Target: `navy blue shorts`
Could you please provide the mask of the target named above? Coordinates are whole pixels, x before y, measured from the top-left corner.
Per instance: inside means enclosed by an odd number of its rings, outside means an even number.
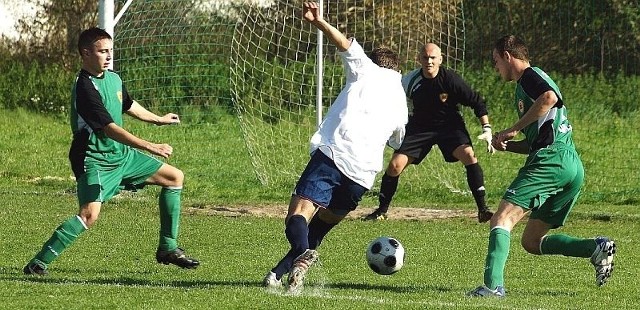
[[[356,183],[341,172],[336,166],[332,160],[319,150],[313,153],[311,158],[297,183],[293,194],[309,200],[318,206],[330,210],[337,215],[345,215],[357,207],[367,189],[361,185]]]

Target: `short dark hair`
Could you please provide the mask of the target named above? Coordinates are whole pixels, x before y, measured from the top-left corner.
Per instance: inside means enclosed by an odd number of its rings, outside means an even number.
[[[112,39],[111,35],[103,29],[95,27],[84,30],[80,35],[78,41],[78,51],[82,56],[82,49],[91,48],[92,44],[99,40],[104,39]]]
[[[496,51],[502,55],[505,52],[509,52],[514,58],[526,61],[530,61],[528,49],[526,45],[523,40],[518,37],[514,35],[506,35],[496,41],[494,48]]]
[[[383,68],[391,69],[397,71],[399,70],[399,59],[398,54],[389,48],[384,46],[379,46],[381,47],[374,48],[371,52],[369,56],[372,61],[379,66]]]

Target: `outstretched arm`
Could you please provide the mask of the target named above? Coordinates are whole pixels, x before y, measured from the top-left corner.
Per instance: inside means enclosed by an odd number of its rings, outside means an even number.
[[[134,100],[130,108],[125,112],[129,115],[137,119],[150,123],[157,125],[161,125],[174,124],[181,123],[178,115],[173,113],[169,113],[163,116],[159,116],[154,113],[149,111]]]
[[[328,38],[341,52],[345,51],[349,48],[351,44],[351,40],[347,39],[345,35],[343,34],[337,29],[324,20],[320,13],[320,9],[317,2],[303,2],[303,18],[325,34]]]

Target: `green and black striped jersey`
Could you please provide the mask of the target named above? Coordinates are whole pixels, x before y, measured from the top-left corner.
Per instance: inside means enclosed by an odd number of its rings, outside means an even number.
[[[552,79],[543,71],[539,68],[535,67],[529,67],[525,71],[517,83],[516,90],[515,104],[520,118],[529,110],[539,96],[550,90],[555,92],[558,98],[556,105],[548,111],[546,115],[542,117],[536,122],[530,124],[521,131],[525,136],[531,151],[537,150],[552,145],[563,145],[574,147],[572,136],[572,127],[568,119],[567,110],[561,93],[558,87]]]
[[[72,96],[70,122],[73,138],[69,154],[72,169],[76,177],[84,173],[84,168],[86,164],[94,163],[106,166],[119,164],[119,162],[125,155],[128,150],[128,146],[122,144],[106,136],[102,129],[111,122],[123,127],[123,113],[131,107],[133,101],[127,92],[121,79],[115,72],[107,71],[100,77],[95,77],[85,70],[81,70],[78,74],[72,90]]]

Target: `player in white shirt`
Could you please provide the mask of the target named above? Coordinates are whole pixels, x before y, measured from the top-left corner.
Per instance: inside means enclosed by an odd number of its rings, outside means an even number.
[[[267,287],[281,287],[281,277],[288,272],[288,288],[290,292],[300,292],[307,270],[318,258],[317,248],[326,234],[350,212],[356,208],[364,193],[372,187],[376,174],[382,170],[385,144],[398,148],[403,140],[408,114],[405,96],[402,86],[398,55],[387,47],[376,47],[368,57],[354,38],[349,39],[337,29],[325,21],[321,15],[318,4],[314,2],[304,2],[303,7],[303,18],[319,29],[337,47],[345,67],[346,84],[328,111],[318,130],[311,138],[311,158],[297,183],[290,202],[285,224],[285,235],[291,246],[290,250],[265,277],[263,283]]]

